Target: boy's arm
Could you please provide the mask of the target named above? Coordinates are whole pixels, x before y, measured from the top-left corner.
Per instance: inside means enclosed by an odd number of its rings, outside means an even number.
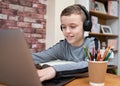
[[[51,47],[48,49],[40,52],[34,53],[33,52],[32,57],[33,59],[35,64],[37,64],[47,62],[54,60],[59,59],[60,56],[61,58],[62,52],[59,52],[63,50],[61,50],[61,46],[60,43],[57,43],[57,44],[52,47]]]
[[[73,74],[85,73],[83,72],[88,72],[88,62],[86,61],[82,61],[78,62],[69,62],[68,64],[68,62],[65,64],[60,64],[51,66],[56,70],[56,77],[63,77],[72,76],[72,74],[75,75]]]

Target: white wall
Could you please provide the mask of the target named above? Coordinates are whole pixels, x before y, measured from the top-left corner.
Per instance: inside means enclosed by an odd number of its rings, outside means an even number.
[[[63,9],[68,6],[75,3],[75,1],[73,0],[48,0],[47,13],[47,18],[46,33],[46,49],[50,47],[59,41],[59,40],[64,39],[63,35],[60,29],[60,14]]]
[[[89,9],[90,5],[89,7],[90,0],[75,0],[76,5],[77,4],[80,4],[86,7],[86,8],[89,12]]]

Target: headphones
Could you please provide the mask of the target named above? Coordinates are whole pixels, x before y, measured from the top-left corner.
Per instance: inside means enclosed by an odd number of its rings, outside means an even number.
[[[84,21],[83,26],[84,31],[91,31],[92,25],[91,15],[89,13],[85,7],[79,4],[76,5],[78,6],[82,9],[86,16],[86,20]],[[62,27],[61,25],[61,29],[62,31]]]

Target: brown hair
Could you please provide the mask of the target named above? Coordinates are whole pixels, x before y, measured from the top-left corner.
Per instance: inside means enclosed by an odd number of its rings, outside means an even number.
[[[70,16],[72,14],[77,14],[81,16],[82,16],[82,20],[85,21],[86,20],[86,16],[83,10],[82,10],[80,5],[79,4],[75,4],[67,7],[62,11],[60,16],[62,17],[63,16]]]

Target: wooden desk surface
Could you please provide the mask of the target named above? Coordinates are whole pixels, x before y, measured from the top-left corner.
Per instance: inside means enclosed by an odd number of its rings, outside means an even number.
[[[120,86],[120,76],[115,75],[107,73],[105,79],[105,86]],[[90,86],[89,83],[89,78],[87,77],[85,78],[80,78],[76,79],[65,85],[66,86]]]
[[[6,86],[8,85],[0,84],[0,86]]]

